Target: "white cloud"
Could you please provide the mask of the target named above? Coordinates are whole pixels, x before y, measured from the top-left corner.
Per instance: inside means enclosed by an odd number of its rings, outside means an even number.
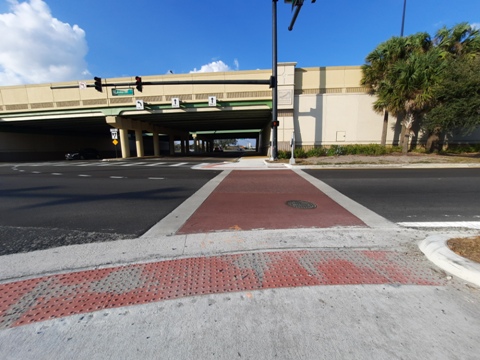
[[[189,72],[191,73],[196,73],[217,72],[221,72],[232,71],[232,69],[222,61],[220,60],[218,61],[214,61],[208,64],[204,65],[198,70],[196,68],[193,70]],[[235,60],[236,71],[237,69],[238,71],[239,63],[238,65],[238,60]]]
[[[7,0],[10,6],[10,12],[0,14],[0,71],[0,86],[21,84],[42,83],[83,79],[89,74],[84,58],[88,50],[84,31],[78,26],[64,23],[53,17],[47,4],[42,0],[30,0],[22,2],[15,0]]]

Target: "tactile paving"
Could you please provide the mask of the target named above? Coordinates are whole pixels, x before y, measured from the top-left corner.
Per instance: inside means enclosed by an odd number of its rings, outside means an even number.
[[[180,259],[47,276],[35,279],[0,284],[0,329],[105,309],[198,295],[286,287],[367,284],[386,284],[439,285],[443,282],[431,270],[424,259],[392,251],[328,250],[310,251],[295,251],[264,252]]]

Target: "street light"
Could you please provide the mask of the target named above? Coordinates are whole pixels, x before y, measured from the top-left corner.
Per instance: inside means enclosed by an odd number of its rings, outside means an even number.
[[[278,129],[278,119],[277,121],[278,113],[278,99],[277,78],[278,74],[277,67],[278,63],[277,58],[277,0],[272,0],[272,77],[271,81],[272,91],[272,137],[271,160],[278,160],[278,143],[277,139]]]
[[[406,6],[406,1],[408,0],[404,0],[403,10],[402,21],[401,28],[401,32],[400,36],[403,37],[404,33],[404,24],[405,20]]]
[[[271,120],[272,129],[271,160],[277,160],[278,156],[278,143],[277,138],[279,121],[278,123],[278,84],[277,79],[278,75],[277,66],[278,64],[277,57],[277,4],[278,0],[272,0],[272,76],[270,82],[270,87],[272,87],[272,122]],[[304,0],[283,0],[287,3],[292,3],[292,9],[295,8],[294,16],[288,30],[292,30],[294,24]],[[317,0],[311,0],[312,4]]]
[[[294,11],[294,12],[290,25],[288,29],[289,31],[293,30],[293,27],[300,11],[302,6],[303,6],[304,0],[285,0],[285,3],[291,3],[292,5],[292,11]],[[317,1],[315,0],[311,0],[311,3],[315,3]]]

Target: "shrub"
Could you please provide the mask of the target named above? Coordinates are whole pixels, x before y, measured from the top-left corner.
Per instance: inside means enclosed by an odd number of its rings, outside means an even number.
[[[327,152],[327,151],[325,148],[321,147],[317,147],[311,149],[306,152],[307,157],[317,157],[326,156]]]
[[[295,149],[294,150],[294,157],[297,158],[307,158],[307,154],[303,148],[297,148]]]
[[[480,152],[480,144],[461,144],[457,145],[449,145],[447,150],[441,152],[446,153],[460,154],[463,153],[473,153]]]
[[[291,157],[291,151],[278,150],[277,155],[278,159],[290,159]]]
[[[344,147],[339,145],[332,145],[327,151],[327,156],[335,156],[344,155],[345,153],[346,152]]]

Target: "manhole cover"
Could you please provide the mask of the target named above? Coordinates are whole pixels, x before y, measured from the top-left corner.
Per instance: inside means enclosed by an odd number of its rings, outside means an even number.
[[[287,205],[294,208],[303,209],[313,209],[317,207],[317,205],[313,203],[307,201],[299,200],[290,200],[286,202]]]

